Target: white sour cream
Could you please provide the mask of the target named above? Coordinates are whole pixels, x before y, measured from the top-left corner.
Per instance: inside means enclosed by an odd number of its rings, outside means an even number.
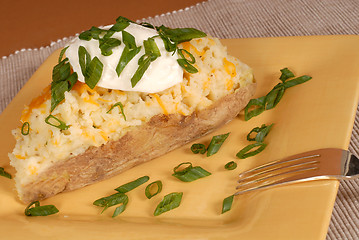
[[[155,38],[155,41],[161,53],[161,56],[151,63],[149,67],[145,72],[140,81],[133,88],[131,85],[131,79],[138,67],[138,59],[145,53],[143,45],[143,41],[158,34],[155,30],[131,23],[125,30],[134,36],[136,41],[136,46],[142,46],[140,51],[125,67],[119,77],[117,75],[116,68],[125,45],[122,41],[122,32],[117,32],[113,34],[112,38],[116,38],[121,40],[121,45],[112,49],[113,53],[109,56],[103,56],[99,47],[99,41],[93,39],[89,41],[83,40],[76,38],[71,42],[69,43],[69,47],[65,53],[74,71],[77,72],[79,81],[84,82],[84,78],[79,64],[78,49],[81,46],[85,47],[91,57],[92,60],[96,55],[103,64],[103,70],[101,78],[96,85],[104,88],[121,90],[126,91],[134,91],[150,93],[160,92],[175,85],[183,81],[183,71],[177,62],[178,55],[166,51],[164,44],[161,38]],[[104,29],[108,29],[112,26],[104,27]]]

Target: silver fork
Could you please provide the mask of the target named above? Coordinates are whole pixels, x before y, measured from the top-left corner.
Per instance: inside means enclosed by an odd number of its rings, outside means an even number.
[[[332,148],[327,148],[325,149],[320,149],[295,155],[279,160],[267,163],[241,173],[239,176],[237,191],[234,195],[238,195],[252,191],[258,190],[289,183],[322,179],[342,179],[359,178],[359,159],[348,151],[347,150]]]

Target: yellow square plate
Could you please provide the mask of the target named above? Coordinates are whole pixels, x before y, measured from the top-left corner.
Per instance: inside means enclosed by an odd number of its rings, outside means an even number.
[[[5,178],[0,178],[0,228],[1,236],[7,239],[108,239],[277,239],[325,239],[329,222],[339,183],[334,180],[325,180],[285,186],[245,195],[235,198],[232,210],[224,214],[220,214],[223,199],[235,192],[237,173],[253,166],[300,152],[320,148],[330,147],[347,148],[349,142],[359,95],[359,36],[316,36],[314,37],[297,37],[223,40],[230,52],[252,67],[258,84],[258,89],[255,97],[263,96],[279,81],[280,69],[286,67],[292,69],[297,76],[308,74],[314,78],[310,81],[287,90],[277,107],[245,122],[242,115],[230,123],[196,142],[208,143],[213,135],[232,132],[217,155],[208,158],[190,153],[189,144],[150,162],[143,164],[113,178],[72,192],[64,193],[43,201],[42,205],[53,204],[61,211],[57,214],[45,217],[26,217],[24,213],[25,205],[18,200],[13,181]],[[14,143],[10,130],[20,125],[19,118],[24,105],[29,103],[51,80],[51,70],[58,57],[58,50],[39,69],[0,116],[0,131],[2,135],[0,141],[0,165],[14,175],[6,154],[12,150]],[[128,193],[129,201],[126,211],[116,218],[110,218],[115,208],[110,208],[100,215],[101,209],[91,204],[94,200],[114,193],[114,188],[144,175],[150,176],[150,182],[161,179],[164,185],[161,193],[149,200],[144,197],[144,185]],[[264,124],[275,124],[265,141],[268,145],[264,152],[254,157],[243,160],[236,159],[235,155],[240,149],[249,144],[246,139],[247,134],[252,128]],[[181,182],[171,176],[173,167],[187,160],[213,173],[212,175],[191,183]],[[185,193],[180,207],[157,217],[153,216],[154,209],[163,196],[174,191]],[[223,166],[232,159],[238,163],[237,169],[233,171],[225,170]]]

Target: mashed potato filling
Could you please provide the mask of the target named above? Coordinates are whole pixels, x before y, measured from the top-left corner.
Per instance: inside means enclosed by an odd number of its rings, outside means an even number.
[[[90,147],[98,147],[110,141],[115,141],[122,137],[133,127],[145,124],[154,116],[160,114],[180,114],[186,116],[209,106],[214,102],[244,86],[253,82],[252,70],[237,59],[228,55],[226,48],[222,45],[218,39],[206,37],[179,44],[181,47],[192,53],[196,60],[195,66],[199,71],[194,74],[184,72],[182,82],[161,92],[153,93],[127,92],[96,87],[92,90],[85,83],[77,82],[72,90],[65,93],[65,100],[55,108],[51,114],[69,125],[68,129],[62,130],[45,123],[45,119],[50,113],[51,97],[50,88],[46,88],[41,96],[35,99],[24,109],[21,121],[30,123],[30,130],[28,135],[22,135],[21,127],[12,131],[17,141],[13,152],[9,154],[11,165],[15,167],[17,171],[16,180],[17,184],[25,185],[33,180],[39,174],[55,163],[83,153]],[[123,106],[123,114],[119,106],[112,108],[119,101]]]

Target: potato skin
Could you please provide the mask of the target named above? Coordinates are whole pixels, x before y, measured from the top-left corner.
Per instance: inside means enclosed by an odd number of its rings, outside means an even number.
[[[62,192],[74,190],[114,176],[141,163],[148,161],[165,154],[214,130],[235,118],[246,105],[255,92],[256,84],[253,83],[238,89],[232,94],[226,96],[217,101],[209,107],[186,116],[178,114],[162,115],[164,114],[154,116],[145,124],[133,128],[117,141],[111,141],[99,147],[91,147],[82,154],[67,159],[56,163],[38,176],[37,180],[30,183],[22,187],[19,195],[21,200],[26,203],[47,198]]]

